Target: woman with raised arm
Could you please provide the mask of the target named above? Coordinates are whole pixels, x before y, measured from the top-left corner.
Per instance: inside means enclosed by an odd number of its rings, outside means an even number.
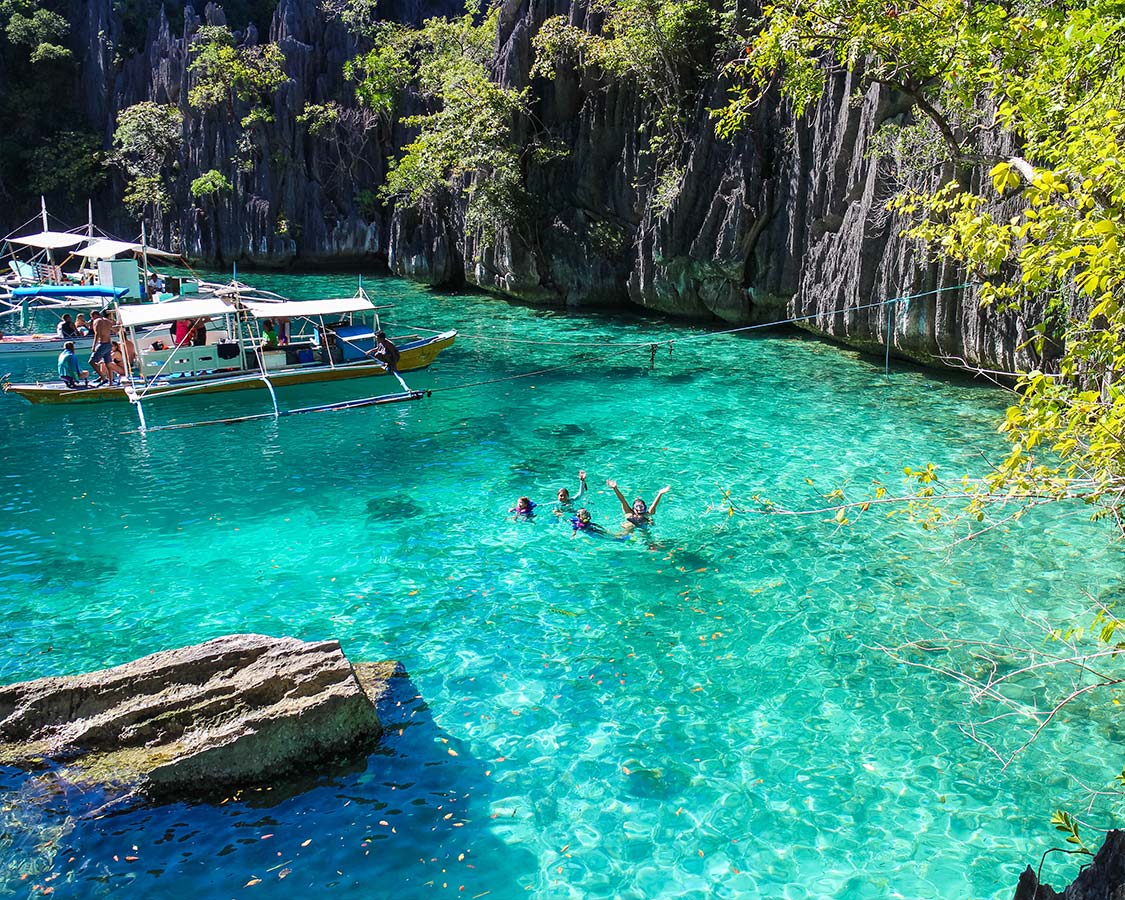
[[[617,482],[611,479],[605,483],[613,490],[621,504],[626,520],[626,528],[649,525],[663,495],[670,490],[670,486],[663,487],[656,494],[650,507],[639,496],[630,505],[619,488]]]

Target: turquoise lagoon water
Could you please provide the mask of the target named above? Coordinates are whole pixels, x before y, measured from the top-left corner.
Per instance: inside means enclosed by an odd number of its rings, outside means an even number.
[[[611,897],[950,898],[1010,896],[1019,871],[1060,840],[1047,824],[1052,808],[1077,804],[1119,766],[1120,727],[1108,713],[1065,715],[1006,770],[956,725],[987,713],[944,677],[894,662],[875,648],[944,628],[969,637],[1036,635],[1021,615],[1077,616],[1100,591],[1119,588],[1121,550],[1079,510],[1054,510],[959,545],[873,512],[843,530],[821,517],[728,516],[723,492],[745,507],[756,492],[798,507],[816,503],[805,477],[824,487],[901,482],[901,466],[935,461],[955,472],[980,466],[979,448],[997,451],[1001,393],[882,363],[793,335],[735,335],[680,342],[651,361],[648,349],[583,362],[622,343],[702,334],[653,319],[569,316],[381,280],[373,288],[403,326],[459,327],[463,339],[414,383],[435,393],[417,404],[138,436],[129,408],[38,409],[0,398],[0,601],[3,681],[89,670],[234,631],[339,640],[352,660],[400,659],[410,679],[382,712],[389,729],[381,749],[359,765],[218,804],[175,804],[92,818],[87,799],[44,793],[10,770],[0,780],[0,891],[20,896],[95,897],[332,897]],[[264,394],[152,401],[149,424],[268,409]],[[670,485],[651,535],[615,541],[620,515],[604,479],[617,478],[630,497]],[[590,473],[589,507],[611,536],[575,538],[550,501],[581,467]],[[253,280],[302,298],[352,291],[353,278],[270,276]],[[283,391],[285,407],[358,395],[368,385]],[[523,493],[540,502],[534,522],[513,522],[506,512]],[[1063,881],[1077,864],[1052,854],[1043,874]],[[460,387],[552,367],[537,377]]]

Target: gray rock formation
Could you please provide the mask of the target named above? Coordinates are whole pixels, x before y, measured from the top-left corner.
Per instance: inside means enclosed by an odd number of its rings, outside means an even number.
[[[1040,883],[1033,869],[1029,866],[1020,877],[1014,900],[1125,900],[1125,831],[1115,830],[1108,833],[1105,841],[1093,860],[1062,893],[1058,893],[1049,886]]]
[[[231,635],[186,648],[161,652],[111,669],[76,676],[46,678],[0,687],[0,764],[37,768],[49,762],[62,764],[66,781],[137,788],[151,795],[194,794],[281,779],[294,772],[306,772],[318,763],[369,750],[382,731],[374,706],[395,668],[393,663],[353,669],[335,640],[315,643],[256,635]]]
[[[718,75],[702,83],[672,180],[658,180],[646,126],[650,113],[634,86],[564,71],[554,80],[532,79],[533,37],[548,17],[558,14],[595,33],[603,18],[584,0],[504,0],[492,71],[506,85],[531,88],[536,124],[570,152],[553,162],[528,162],[525,174],[533,222],[487,243],[465,230],[463,202],[382,208],[376,196],[391,160],[412,136],[404,128],[363,117],[341,68],[359,45],[317,0],[279,0],[268,34],[284,50],[288,80],[273,99],[273,122],[255,128],[247,149],[238,119],[219,109],[203,113],[188,107],[190,42],[200,23],[226,21],[220,4],[184,8],[183,25],[174,32],[164,14],[150,25],[143,51],[121,62],[113,57],[122,26],[112,0],[73,1],[73,43],[81,73],[79,91],[89,123],[110,141],[117,111],[144,99],[176,104],[185,112],[185,142],[173,179],[174,206],[156,222],[154,237],[198,259],[225,264],[237,259],[268,266],[382,263],[406,277],[441,286],[472,285],[521,300],[576,308],[634,305],[676,316],[741,325],[795,319],[798,326],[854,347],[882,353],[889,339],[893,354],[926,362],[958,362],[1009,371],[1041,363],[1024,344],[1042,309],[1007,314],[978,308],[974,292],[950,289],[969,280],[960,270],[934,262],[886,210],[886,201],[903,187],[935,188],[951,175],[937,160],[892,158],[872,140],[882,125],[913,122],[909,104],[882,86],[865,87],[858,72],[832,77],[822,101],[799,122],[778,99],[766,96],[741,134],[729,142],[716,137],[709,110],[722,104],[728,88]],[[384,0],[379,14],[403,23],[460,11],[461,0]],[[330,134],[312,137],[297,120],[306,104],[334,101],[355,113]],[[193,200],[191,180],[214,167],[231,178],[234,194]],[[140,230],[116,204],[123,188],[118,178],[101,200],[111,229],[127,235]],[[250,26],[237,35],[246,44],[260,39]],[[922,293],[910,303],[883,304],[889,298]],[[1009,152],[1001,135],[987,153]],[[758,15],[753,0],[743,0],[745,17]],[[519,122],[525,140],[533,125]]]

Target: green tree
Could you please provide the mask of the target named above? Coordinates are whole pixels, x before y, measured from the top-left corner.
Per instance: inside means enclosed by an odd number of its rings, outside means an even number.
[[[775,83],[799,115],[818,100],[830,75],[847,68],[912,100],[920,120],[940,136],[945,155],[933,163],[953,162],[956,177],[936,190],[906,188],[889,205],[903,217],[905,234],[925,241],[935,254],[959,262],[975,282],[981,303],[1001,309],[1047,308],[1030,345],[1056,364],[1016,375],[1016,398],[999,427],[1009,443],[1006,455],[982,476],[946,481],[935,466],[905,470],[917,487],[911,495],[891,498],[880,485],[875,495],[851,501],[841,490],[830,493],[826,508],[842,521],[877,504],[907,504],[926,527],[968,521],[969,537],[1038,506],[1062,501],[1086,503],[1125,536],[1125,306],[1125,42],[1125,5],[1104,0],[1065,3],[933,2],[903,4],[885,0],[799,0],[767,10],[727,71],[737,80],[728,107],[717,112],[719,129],[727,134],[741,127],[765,90]],[[969,688],[973,699],[1001,707],[967,730],[1008,762],[1068,705],[1086,703],[1125,684],[1125,628],[1112,598],[1098,598],[1091,623],[1064,628],[1045,627],[1047,645],[1000,638],[993,644],[960,641],[947,635],[890,649],[896,658],[946,675]],[[1059,810],[1051,821],[1072,846],[1084,849],[1077,819]],[[1017,721],[1028,722],[1031,732],[1013,748],[999,749]],[[1021,155],[999,158],[988,151],[1005,132]],[[1053,357],[1042,353],[1049,341],[1059,346]],[[1113,784],[1125,789],[1125,771]],[[1092,705],[1084,713],[1105,715]]]
[[[70,61],[72,52],[60,43],[69,35],[70,26],[65,17],[40,5],[36,0],[0,0],[0,21],[5,22],[4,31],[10,44],[27,49],[31,63]]]
[[[266,106],[271,96],[287,79],[284,69],[284,55],[279,46],[273,43],[254,46],[236,46],[233,35],[227,26],[202,26],[192,41],[192,60],[188,70],[196,75],[196,84],[189,90],[188,101],[195,108],[207,110],[223,105],[230,120],[235,120],[237,103],[249,103],[250,109],[240,122],[246,128],[272,121],[273,117]]]
[[[193,180],[190,186],[191,195],[197,199],[208,196],[213,197],[224,192],[230,192],[233,188],[232,184],[222,173],[215,169],[212,169]]]
[[[181,112],[174,106],[145,101],[124,109],[119,113],[113,141],[114,147],[111,162],[123,170],[128,178],[125,200],[127,206],[137,215],[145,211],[170,208],[172,199],[164,180],[164,174],[182,143],[183,118]]]
[[[348,63],[347,72],[357,82],[356,95],[363,105],[389,117],[402,90],[415,89],[428,111],[402,119],[402,124],[417,130],[417,137],[404,147],[401,157],[392,163],[381,195],[413,203],[462,194],[467,200],[466,227],[490,241],[501,227],[526,225],[526,194],[523,187],[523,162],[528,156],[543,157],[546,147],[534,137],[524,145],[517,141],[515,124],[530,121],[527,92],[498,85],[489,72],[499,17],[498,5],[485,10],[473,7],[463,16],[451,19],[430,18],[417,30],[388,25],[377,27],[378,47]]]
[[[710,69],[713,54],[724,27],[730,24],[730,17],[717,12],[706,0],[594,0],[590,7],[605,17],[598,34],[571,25],[565,16],[553,16],[545,21],[533,40],[536,53],[532,74],[553,78],[563,66],[575,65],[596,78],[634,84],[650,109],[644,128],[656,166],[656,207],[666,207],[677,194],[682,176],[683,150],[690,145],[689,122]]]
[[[934,192],[907,190],[890,204],[905,218],[907,234],[926,240],[936,253],[958,260],[978,282],[983,304],[1026,307],[1027,300],[1047,298],[1051,321],[1038,326],[1037,345],[1056,338],[1064,348],[1057,368],[1020,375],[1018,400],[1000,428],[1009,440],[1010,453],[991,473],[973,483],[961,513],[983,521],[986,506],[998,502],[1028,505],[1075,498],[1092,504],[1125,535],[1125,386],[1125,313],[1118,297],[1125,282],[1125,166],[1122,102],[1125,97],[1125,20],[1120,3],[1030,4],[1015,12],[1000,3],[962,4],[953,0],[900,7],[870,0],[805,0],[787,7],[771,7],[732,70],[741,80],[718,123],[725,132],[739,127],[767,84],[780,77],[780,90],[800,115],[820,94],[832,70],[857,67],[868,81],[889,85],[915,101],[919,111],[943,136],[949,159],[962,165],[990,164],[992,193],[969,191],[962,176]],[[999,128],[1015,136],[1024,155],[1003,160],[982,152],[980,135]],[[996,202],[1004,195],[1017,197],[1017,212]]]
[[[106,177],[105,164],[107,155],[102,149],[101,137],[91,132],[68,130],[58,133],[54,138],[28,151],[27,155],[30,173],[29,187],[34,193],[46,194],[61,191],[71,200],[81,199],[100,187]]]

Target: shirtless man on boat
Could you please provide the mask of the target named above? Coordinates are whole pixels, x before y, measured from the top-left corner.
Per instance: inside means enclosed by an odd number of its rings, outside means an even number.
[[[108,383],[112,381],[112,373],[109,366],[112,356],[112,321],[103,313],[95,311],[91,317],[91,326],[93,334],[93,348],[89,361],[91,365],[98,373],[103,382]]]

